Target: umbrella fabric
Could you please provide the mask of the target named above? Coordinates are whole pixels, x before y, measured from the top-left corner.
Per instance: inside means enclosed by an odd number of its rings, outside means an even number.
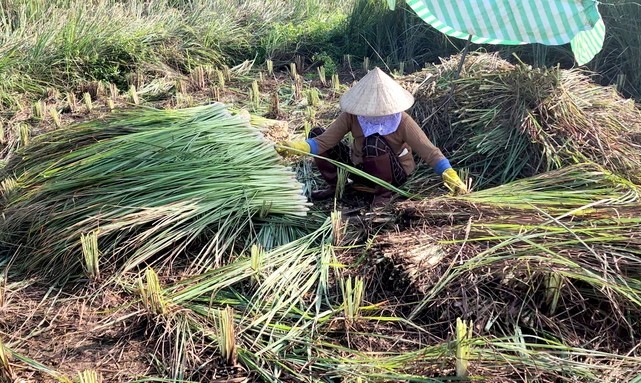
[[[480,44],[492,44],[513,45],[529,43],[539,43],[547,45],[558,45],[570,43],[577,62],[582,65],[591,60],[602,48],[605,32],[605,28],[595,0],[531,0],[525,1],[503,0],[461,0],[457,1],[445,0],[408,0],[407,4],[426,22],[444,34],[458,38],[467,39],[472,35],[472,42]]]

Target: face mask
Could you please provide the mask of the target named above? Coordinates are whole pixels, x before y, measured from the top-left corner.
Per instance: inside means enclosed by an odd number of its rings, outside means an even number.
[[[365,137],[372,135],[377,133],[382,136],[390,134],[397,130],[401,120],[402,113],[396,113],[396,114],[381,116],[356,116],[362,129]]]

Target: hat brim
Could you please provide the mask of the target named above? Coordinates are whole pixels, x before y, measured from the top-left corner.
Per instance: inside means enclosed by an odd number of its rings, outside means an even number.
[[[410,108],[414,103],[414,98],[412,94],[401,86],[394,80],[378,68],[374,68],[356,84],[341,97],[339,102],[341,110],[351,114],[365,116],[379,116],[388,115],[401,112]]]

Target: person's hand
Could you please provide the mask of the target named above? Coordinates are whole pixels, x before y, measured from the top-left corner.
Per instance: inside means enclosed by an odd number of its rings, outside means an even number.
[[[469,191],[466,185],[459,177],[455,170],[451,168],[449,168],[443,172],[442,175],[443,180],[447,188],[452,191],[456,195],[466,194],[470,192]]]
[[[306,154],[311,152],[311,148],[309,144],[305,141],[281,141],[276,144],[275,149],[281,156],[285,157]]]

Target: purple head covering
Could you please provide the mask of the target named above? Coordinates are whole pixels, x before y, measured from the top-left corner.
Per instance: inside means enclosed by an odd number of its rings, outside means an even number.
[[[379,116],[357,116],[358,121],[363,131],[365,137],[372,135],[377,133],[382,136],[390,134],[396,131],[401,121],[402,113],[396,113],[391,115]]]

